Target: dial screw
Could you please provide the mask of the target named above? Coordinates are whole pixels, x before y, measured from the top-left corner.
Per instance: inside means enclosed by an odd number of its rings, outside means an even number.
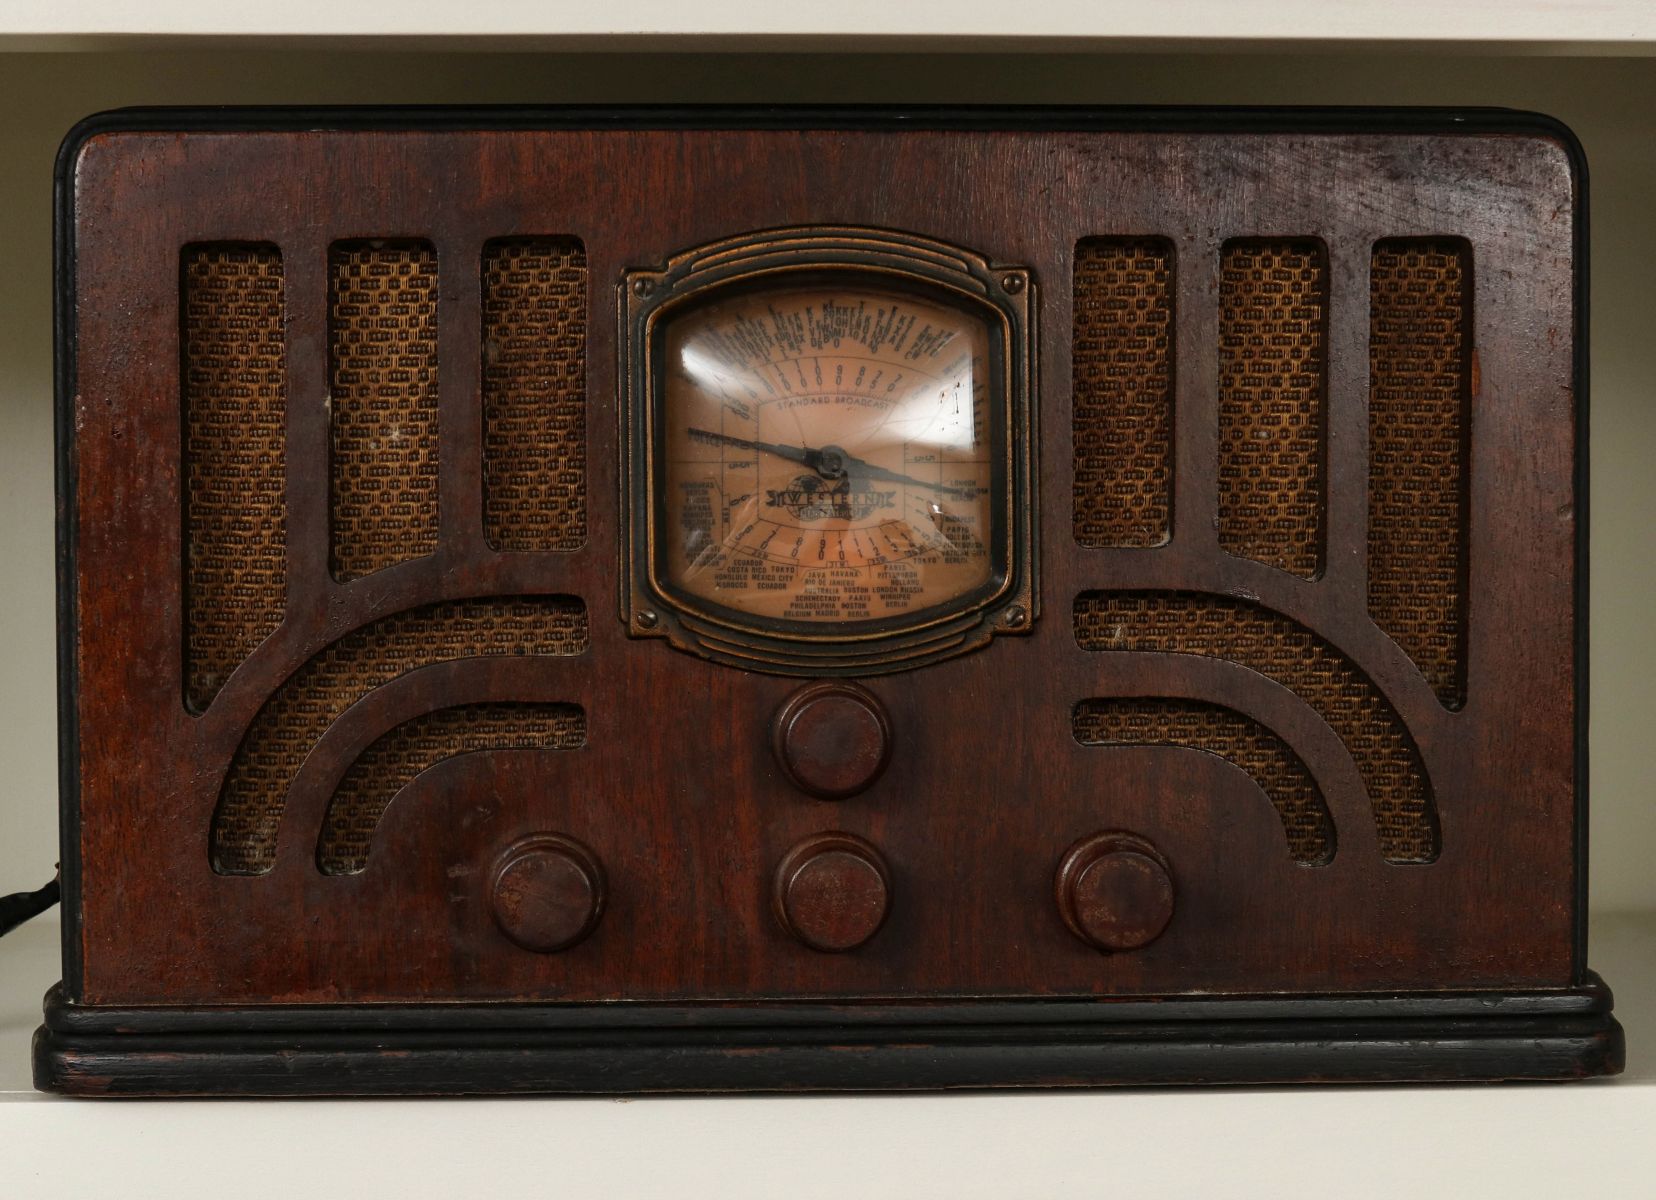
[[[649,279],[639,278],[634,281],[632,288],[634,294],[640,298],[648,297],[654,291],[654,285]]]
[[[1023,276],[1012,274],[1006,274],[1001,281],[1001,285],[1007,293],[1015,295],[1021,292],[1026,284]]]
[[[635,615],[636,624],[642,629],[652,629],[657,626],[659,619],[658,614],[650,610],[642,610]]]
[[[1018,627],[1023,625],[1028,617],[1024,607],[1017,605],[1013,605],[1005,611],[1004,618],[1005,624],[1011,627]]]

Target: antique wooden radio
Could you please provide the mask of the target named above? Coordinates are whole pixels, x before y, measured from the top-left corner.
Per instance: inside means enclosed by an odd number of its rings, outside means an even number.
[[[1622,1037],[1584,948],[1584,175],[1570,134],[1547,120],[1512,113],[1083,111],[361,111],[116,113],[72,134],[60,163],[60,369],[65,973],[36,1044],[39,1085],[80,1094],[212,1094],[880,1088],[1138,1082],[1560,1078],[1618,1071]]]

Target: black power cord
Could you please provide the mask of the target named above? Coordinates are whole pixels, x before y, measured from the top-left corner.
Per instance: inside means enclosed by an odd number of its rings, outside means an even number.
[[[51,882],[36,891],[18,893],[0,897],[0,936],[3,936],[30,919],[49,909],[60,901],[60,888],[58,879],[54,878]]]

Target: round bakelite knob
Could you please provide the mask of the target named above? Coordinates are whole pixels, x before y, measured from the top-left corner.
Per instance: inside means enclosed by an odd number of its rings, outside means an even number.
[[[804,792],[821,799],[843,799],[864,790],[878,778],[889,760],[891,737],[888,719],[878,700],[865,689],[847,682],[823,682],[800,689],[780,708],[773,723],[773,744],[779,763],[791,781]]]
[[[491,908],[496,922],[508,938],[525,949],[549,954],[567,949],[587,937],[599,921],[605,902],[605,882],[601,864],[591,850],[576,840],[557,834],[538,834],[514,843],[498,859],[491,886]]]
[[[1174,886],[1167,860],[1148,840],[1128,832],[1106,832],[1084,838],[1069,849],[1056,875],[1056,900],[1065,923],[1077,937],[1101,950],[1116,952],[1133,950],[1152,943],[1166,928],[1174,912]]]
[[[784,857],[775,874],[773,897],[774,911],[783,928],[805,945],[823,952],[844,952],[862,945],[878,931],[888,912],[890,897],[889,873],[879,852],[865,841],[847,834],[822,834],[798,844]]]

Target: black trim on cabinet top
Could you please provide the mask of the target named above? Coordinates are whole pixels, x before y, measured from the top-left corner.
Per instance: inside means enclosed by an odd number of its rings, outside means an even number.
[[[1286,106],[818,105],[636,105],[598,107],[581,105],[388,106],[138,106],[105,111],[85,118],[69,131],[60,150],[59,169],[92,137],[113,132],[433,131],[570,129],[589,130],[921,130],[1212,133],[1333,133],[1524,134],[1551,138],[1564,146],[1576,166],[1583,165],[1583,153],[1574,132],[1560,120],[1537,112],[1497,107]]]

